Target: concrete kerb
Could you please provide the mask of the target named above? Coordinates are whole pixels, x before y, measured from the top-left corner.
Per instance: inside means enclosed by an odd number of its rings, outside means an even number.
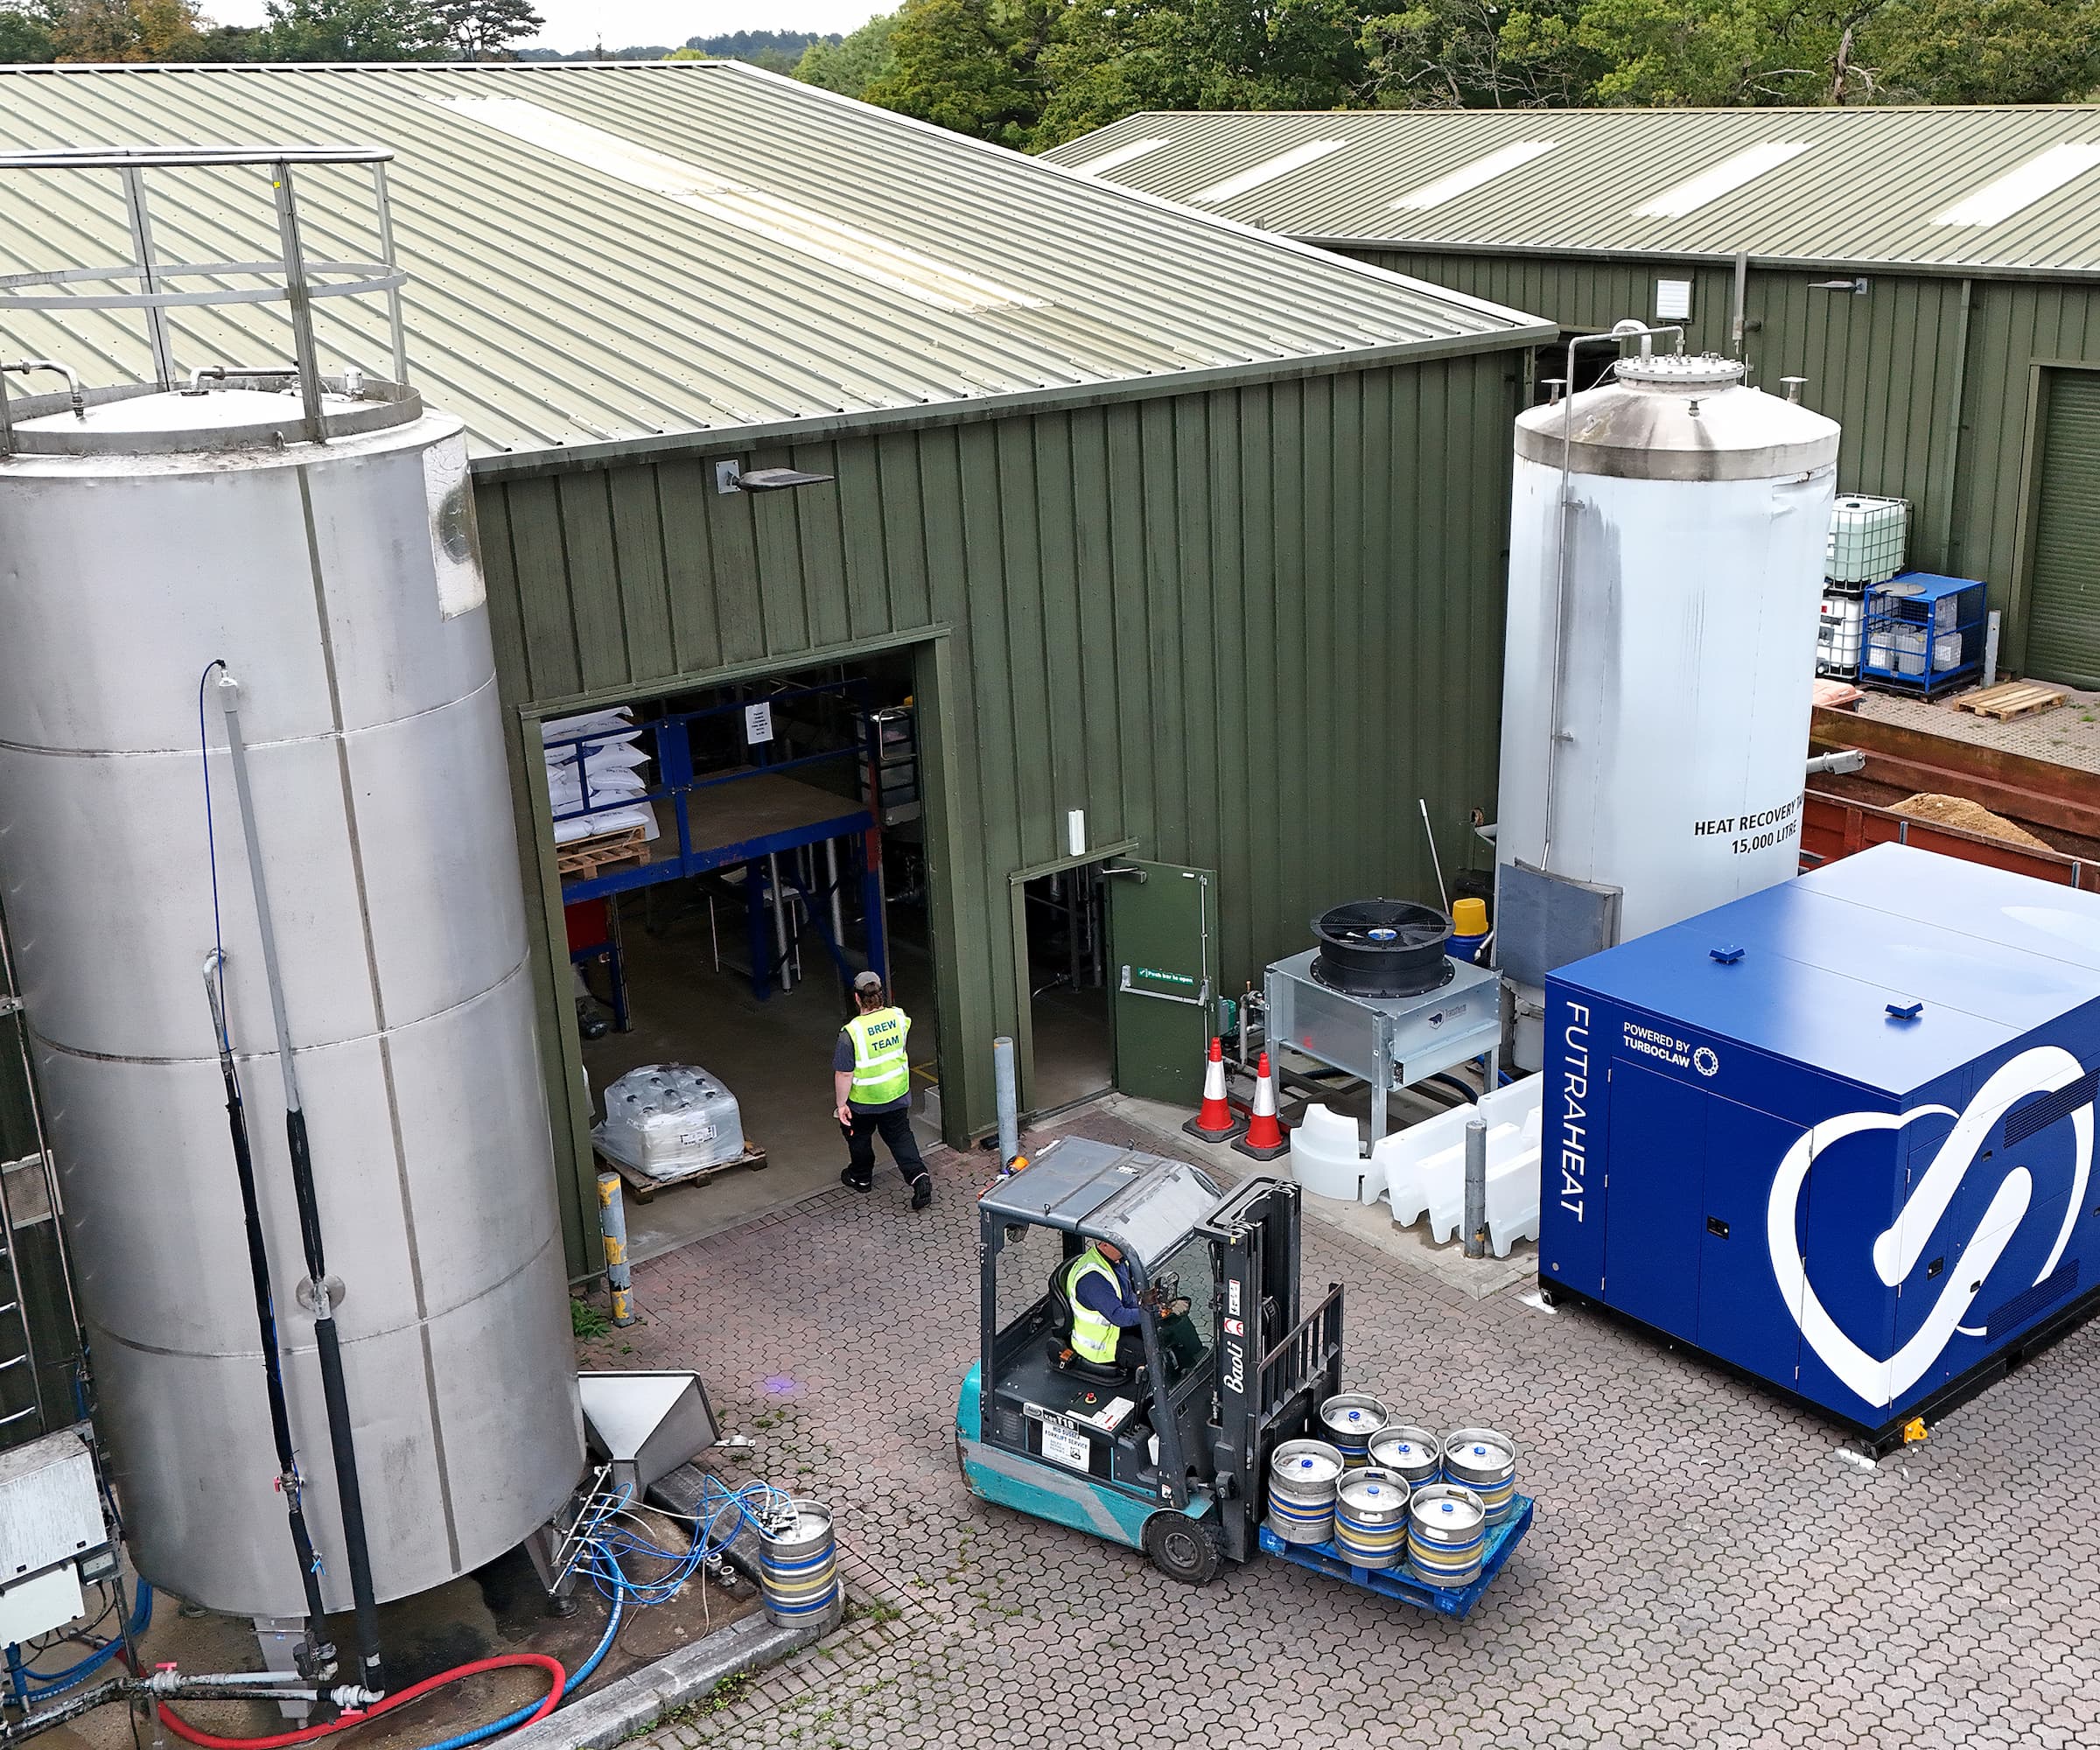
[[[507,1750],[606,1750],[648,1730],[675,1710],[706,1696],[729,1677],[774,1664],[822,1638],[842,1620],[841,1610],[818,1620],[787,1628],[774,1624],[762,1613],[748,1616],[621,1679],[503,1740]]]

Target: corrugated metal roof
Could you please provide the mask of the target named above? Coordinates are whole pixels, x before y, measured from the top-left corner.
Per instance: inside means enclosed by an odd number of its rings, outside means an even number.
[[[1253,232],[732,62],[555,66],[0,68],[0,148],[379,143],[395,149],[391,190],[400,259],[410,272],[410,362],[426,393],[467,420],[479,450],[535,452],[720,427],[804,430],[893,410],[1116,392],[1108,386],[1302,368],[1302,360],[1470,348],[1530,335],[1532,318]],[[12,172],[0,176],[0,274],[130,259],[128,235],[113,174]],[[148,172],[160,255],[202,262],[276,253],[268,191],[234,188],[226,172]],[[150,374],[136,312],[67,312],[0,322],[9,350],[49,354],[104,382]],[[189,308],[173,313],[178,363],[266,361],[290,351],[280,306]],[[362,175],[319,168],[299,172],[309,254],[353,259],[376,252]],[[387,360],[383,308],[339,298],[320,308],[324,348],[382,370]]]
[[[1212,209],[1298,238],[1349,246],[1729,257],[1744,251],[1762,262],[2084,275],[2100,272],[2100,106],[1955,108],[1684,109],[1138,114],[1045,154],[1054,161],[1082,166],[1143,139],[1165,142],[1100,172],[1108,180],[1180,200],[1312,140],[1345,140],[1346,146]],[[1988,222],[1961,223],[1965,201]]]

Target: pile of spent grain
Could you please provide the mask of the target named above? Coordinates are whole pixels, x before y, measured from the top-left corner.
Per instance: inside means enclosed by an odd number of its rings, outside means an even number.
[[[2022,827],[1966,798],[1922,792],[1892,806],[1892,813],[1948,826],[2015,844],[2047,850],[2054,848]]]

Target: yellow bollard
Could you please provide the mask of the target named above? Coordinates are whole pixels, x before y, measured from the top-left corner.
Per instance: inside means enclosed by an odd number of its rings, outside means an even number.
[[[611,1322],[616,1326],[627,1326],[636,1322],[632,1293],[631,1270],[626,1259],[626,1241],[621,1181],[618,1172],[607,1171],[598,1174],[600,1228],[611,1306]]]

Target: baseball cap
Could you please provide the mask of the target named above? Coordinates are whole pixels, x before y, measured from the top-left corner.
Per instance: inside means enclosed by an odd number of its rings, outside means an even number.
[[[883,987],[883,980],[880,975],[872,970],[859,972],[853,980],[853,988],[857,990],[880,990]]]

